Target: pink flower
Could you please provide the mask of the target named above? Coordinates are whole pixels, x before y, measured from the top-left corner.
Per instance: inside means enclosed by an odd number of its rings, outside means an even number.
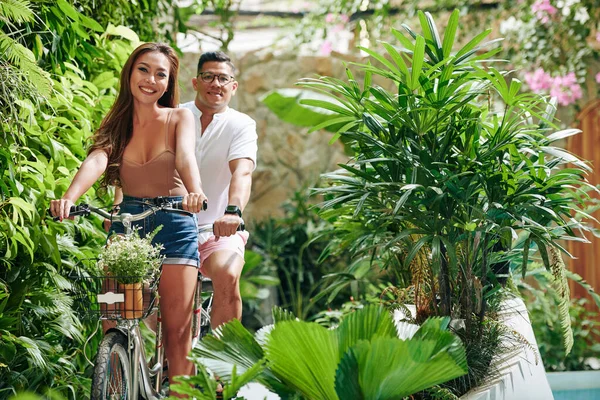
[[[600,84],[600,72],[597,74],[596,74],[595,78],[596,82]]]
[[[538,20],[543,24],[544,24],[550,21],[550,16],[556,14],[557,9],[550,4],[550,0],[537,0],[532,6],[531,10],[535,15]]]
[[[328,13],[325,18],[325,22],[328,23],[332,23],[335,19],[335,15],[331,13]]]
[[[349,20],[349,16],[345,14],[340,14],[339,19],[340,17],[340,21],[344,24],[348,22]]]
[[[331,42],[326,40],[322,44],[319,51],[321,55],[325,56],[329,56],[331,54],[332,50],[332,46]]]
[[[600,31],[596,33],[596,41],[600,42]]]
[[[525,73],[525,82],[530,88],[533,92],[538,93],[544,90],[549,89],[552,85],[553,81],[552,77],[541,68],[537,68],[533,73]]]
[[[564,76],[558,76],[554,78],[550,90],[550,94],[552,97],[556,97],[559,104],[565,106],[575,103],[578,99],[582,98],[582,89],[578,82],[574,73],[571,72]]]

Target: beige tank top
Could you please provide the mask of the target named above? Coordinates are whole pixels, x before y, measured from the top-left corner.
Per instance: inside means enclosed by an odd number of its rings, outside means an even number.
[[[123,157],[120,168],[120,179],[124,195],[136,197],[150,198],[160,196],[182,196],[188,193],[176,169],[175,155],[174,146],[169,146],[169,124],[173,110],[171,110],[167,117],[167,121],[164,128],[165,146],[165,150],[150,160],[141,164],[135,161]]]

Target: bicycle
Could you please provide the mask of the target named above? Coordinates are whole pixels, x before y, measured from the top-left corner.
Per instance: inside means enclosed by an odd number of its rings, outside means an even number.
[[[132,310],[121,306],[125,303],[125,293],[117,282],[120,277],[110,276],[94,276],[77,270],[74,277],[76,287],[80,290],[75,299],[83,310],[84,317],[90,315],[103,320],[115,320],[118,324],[113,328],[109,329],[101,341],[94,365],[91,400],[120,399],[132,400],[141,397],[147,400],[156,400],[168,396],[163,382],[164,350],[162,344],[162,325],[156,299],[156,293],[160,276],[160,271],[153,276],[145,277],[149,283],[143,289],[144,302],[141,309],[134,306]],[[141,220],[157,212],[182,212],[181,202],[165,202],[160,205],[145,203],[149,208],[141,213],[133,214],[124,213],[115,215],[99,208],[84,204],[71,207],[70,216],[88,216],[92,213],[124,224],[126,236],[133,233],[132,222]],[[192,323],[192,337],[195,345],[210,329],[210,309],[212,305],[212,281],[198,273],[198,280],[195,292]],[[153,356],[148,359],[145,353],[139,322],[155,311],[157,314],[156,336]],[[206,307],[202,307],[204,299],[207,303]],[[129,313],[135,316],[127,319]]]

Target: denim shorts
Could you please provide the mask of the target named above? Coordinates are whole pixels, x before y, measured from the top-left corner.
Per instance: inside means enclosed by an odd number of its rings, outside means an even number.
[[[133,227],[138,229],[141,238],[152,232],[159,226],[163,226],[153,239],[153,244],[159,243],[163,245],[161,254],[165,256],[164,264],[190,265],[197,268],[199,264],[197,224],[195,214],[184,212],[176,213],[159,211],[141,220],[132,223]],[[120,213],[138,214],[150,208],[146,203],[154,204],[154,198],[139,198],[125,195],[120,207]],[[113,234],[124,234],[124,228],[123,223],[114,221],[109,231],[109,237]],[[170,196],[163,199],[173,201],[181,201],[183,196]]]

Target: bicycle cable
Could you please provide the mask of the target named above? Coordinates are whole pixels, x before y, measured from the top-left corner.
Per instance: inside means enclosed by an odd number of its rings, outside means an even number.
[[[92,363],[88,357],[87,358],[86,348],[91,339],[95,336],[98,331],[99,326],[102,320],[98,319],[96,325],[96,327],[93,333],[89,336],[88,337],[84,343],[83,353],[84,357],[86,360],[90,365],[90,366],[94,367],[95,365],[93,362]]]

